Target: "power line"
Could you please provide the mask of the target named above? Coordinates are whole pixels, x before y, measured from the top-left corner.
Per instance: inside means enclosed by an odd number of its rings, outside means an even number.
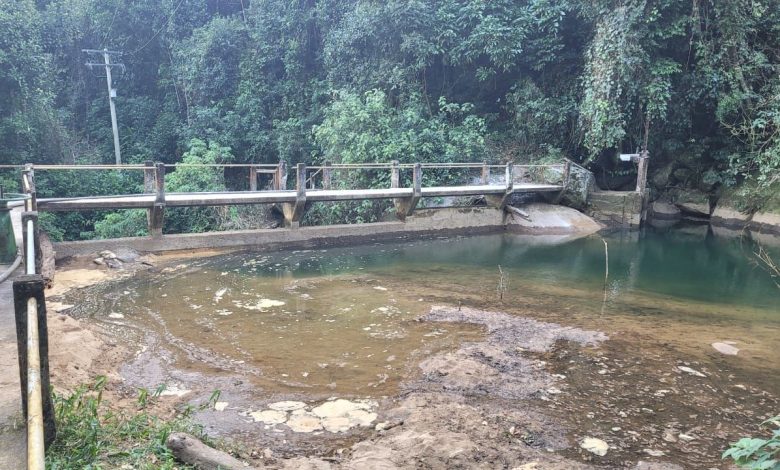
[[[183,0],[179,0],[177,5],[168,17],[162,27],[154,33],[150,39],[140,47],[129,54],[134,55],[142,50],[146,47],[167,27],[180,6],[183,2]]]

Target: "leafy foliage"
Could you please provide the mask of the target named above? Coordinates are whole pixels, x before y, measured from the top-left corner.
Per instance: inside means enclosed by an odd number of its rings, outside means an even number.
[[[753,470],[780,470],[780,416],[762,422],[763,425],[771,425],[775,427],[769,439],[755,438],[750,437],[741,439],[735,443],[727,450],[722,454],[724,459],[729,458],[742,468]]]
[[[780,10],[774,2],[644,0],[575,2],[571,0],[390,0],[383,2],[336,0],[221,2],[54,0],[44,2],[0,0],[0,163],[112,162],[112,143],[104,79],[97,69],[86,69],[82,48],[122,49],[126,70],[115,73],[121,143],[125,162],[156,160],[171,164],[180,162],[194,139],[229,146],[235,163],[402,160],[443,161],[478,159],[525,161],[565,156],[590,165],[597,173],[621,176],[633,170],[618,166],[615,154],[649,146],[652,172],[673,162],[694,172],[687,182],[709,192],[747,182],[766,190],[780,176]],[[123,192],[137,191],[140,183],[130,179],[85,177],[75,189],[69,179],[52,176],[38,186],[54,195],[98,194],[121,182]],[[66,238],[90,237],[114,224],[95,226],[103,214],[58,217],[54,222]],[[214,228],[217,215],[199,215],[209,220],[189,227],[182,220],[170,230]]]
[[[46,468],[57,469],[89,468],[94,469],[127,467],[141,469],[180,469],[191,468],[177,462],[165,443],[171,432],[187,432],[205,439],[201,426],[193,424],[190,418],[194,409],[188,407],[170,420],[164,420],[144,410],[165,390],[164,384],[151,393],[147,390],[139,389],[138,412],[113,411],[102,407],[103,395],[106,385],[106,377],[98,377],[94,384],[81,386],[68,396],[54,394],[53,398],[57,425],[57,438],[47,451]],[[215,392],[205,407],[212,406],[220,392]]]

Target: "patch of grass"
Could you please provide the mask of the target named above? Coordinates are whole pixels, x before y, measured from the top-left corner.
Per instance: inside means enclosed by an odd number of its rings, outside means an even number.
[[[192,422],[191,415],[197,409],[189,405],[172,419],[165,420],[145,411],[148,404],[162,393],[164,386],[159,387],[151,393],[143,388],[139,392],[138,403],[139,409],[135,412],[113,411],[101,406],[106,383],[106,377],[98,377],[93,384],[81,386],[67,397],[53,394],[57,427],[57,438],[47,451],[46,464],[47,469],[104,469],[121,468],[144,469],[188,469],[192,467],[178,463],[165,445],[168,436],[173,432],[187,432],[210,444],[201,426]],[[215,391],[208,403],[202,405],[201,409],[212,406],[220,394]]]

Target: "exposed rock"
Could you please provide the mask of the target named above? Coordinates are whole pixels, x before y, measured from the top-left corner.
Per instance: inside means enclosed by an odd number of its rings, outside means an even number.
[[[737,355],[740,350],[731,344],[723,342],[716,342],[712,343],[712,347],[722,354],[729,355]]]
[[[681,218],[681,213],[679,209],[675,206],[669,203],[662,201],[656,201],[652,203],[651,208],[652,214],[654,218],[666,220],[675,220]]]
[[[114,253],[110,251],[106,250],[99,252],[100,257],[104,259],[116,259],[117,255]]]
[[[287,415],[285,412],[273,410],[264,410],[250,413],[250,415],[254,420],[256,422],[262,422],[269,425],[272,425],[284,423],[287,421]]]
[[[306,403],[298,401],[283,401],[279,402],[268,404],[268,409],[279,411],[292,411],[302,409],[306,406]]]
[[[223,411],[227,408],[228,404],[228,402],[216,402],[214,406],[214,409],[217,411]]]
[[[286,424],[293,432],[308,433],[323,429],[321,421],[319,417],[310,413],[305,412],[298,414],[293,414],[287,422]]]
[[[589,452],[599,456],[604,456],[608,453],[609,446],[606,442],[598,438],[586,437],[581,441],[580,446],[583,449]]]
[[[653,185],[657,188],[662,189],[667,187],[671,176],[677,166],[677,162],[674,161],[669,163],[659,170],[654,174],[651,180]]]
[[[105,262],[103,258],[98,257],[98,258],[93,259],[93,263],[97,265],[105,265]]]
[[[518,207],[525,216],[512,215],[511,220],[508,225],[510,230],[532,234],[590,234],[598,231],[604,227],[588,216],[574,209],[558,205],[539,203],[530,203]]]

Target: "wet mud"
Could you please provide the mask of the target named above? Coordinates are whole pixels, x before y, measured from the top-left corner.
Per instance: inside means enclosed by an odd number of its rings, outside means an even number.
[[[222,391],[217,405],[195,415],[210,435],[235,442],[240,458],[272,468],[486,468],[526,469],[627,468],[632,469],[731,468],[719,458],[728,443],[757,432],[757,423],[778,412],[779,325],[770,312],[751,306],[718,305],[636,290],[608,296],[588,286],[541,282],[516,275],[502,300],[495,293],[495,271],[489,267],[457,270],[438,264],[406,266],[404,270],[364,269],[358,264],[347,271],[318,266],[316,274],[292,275],[288,269],[303,260],[326,256],[324,252],[236,257],[234,261],[217,265],[207,260],[158,260],[128,279],[113,280],[53,299],[77,307],[64,310],[100,338],[126,348],[125,356],[114,356],[114,388],[129,397],[136,389],[166,384],[161,414],[187,403],[206,403],[214,390]],[[582,448],[585,439],[594,439],[608,447],[602,456]],[[725,355],[711,346],[720,341],[739,349],[736,356]],[[265,273],[259,277],[246,275],[247,271]]]

